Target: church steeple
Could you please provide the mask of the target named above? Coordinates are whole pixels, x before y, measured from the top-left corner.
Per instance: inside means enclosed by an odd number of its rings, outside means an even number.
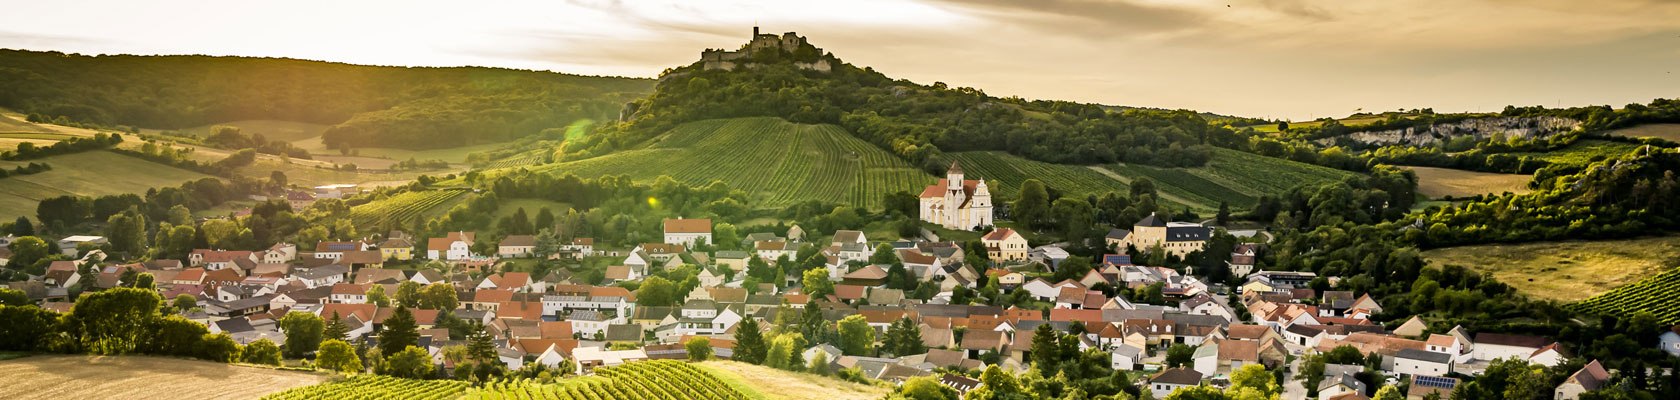
[[[947,190],[959,192],[963,190],[964,184],[964,174],[958,162],[954,161],[947,171]]]

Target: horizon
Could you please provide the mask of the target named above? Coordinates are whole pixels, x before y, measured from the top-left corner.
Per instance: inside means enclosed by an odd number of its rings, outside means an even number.
[[[397,67],[491,67],[599,76],[657,78],[662,70],[694,62],[703,48],[733,48],[746,42],[754,25],[772,33],[795,32],[849,63],[913,82],[978,88],[991,95],[1133,107],[1184,109],[1223,115],[1299,121],[1429,107],[1439,112],[1497,112],[1506,105],[1560,107],[1644,103],[1680,92],[1680,5],[1651,0],[1618,0],[1584,5],[1562,0],[1510,4],[1509,0],[1437,1],[1373,5],[1291,0],[1161,2],[1153,0],[1080,1],[1061,0],[1027,6],[985,0],[875,0],[843,4],[783,4],[733,0],[702,5],[679,2],[530,2],[505,7],[445,8],[420,5],[356,3],[319,14],[321,2],[246,5],[138,4],[114,3],[99,7],[31,3],[14,5],[15,15],[34,15],[0,28],[0,47],[93,55],[194,55],[283,58]],[[1420,3],[1450,4],[1455,13],[1439,14]],[[1393,31],[1368,28],[1380,23],[1393,24]]]

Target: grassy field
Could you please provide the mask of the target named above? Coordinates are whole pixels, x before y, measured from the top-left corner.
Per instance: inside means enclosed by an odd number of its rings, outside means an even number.
[[[1680,124],[1646,124],[1607,132],[1606,134],[1611,136],[1634,137],[1645,137],[1656,138],[1676,142],[1680,142]]]
[[[1531,191],[1527,187],[1527,183],[1532,180],[1532,175],[1492,173],[1443,168],[1425,167],[1406,167],[1414,171],[1418,178],[1418,192],[1430,199],[1440,199],[1446,196],[1459,197],[1473,196],[1478,194],[1525,193]]]
[[[1536,157],[1555,164],[1576,165],[1584,165],[1590,163],[1595,158],[1611,158],[1620,157],[1631,152],[1641,146],[1636,144],[1598,140],[1581,140],[1565,148],[1543,153],[1511,153],[1515,155],[1526,155]]]
[[[1357,175],[1350,172],[1281,159],[1267,157],[1226,149],[1215,149],[1215,155],[1205,166],[1190,168],[1162,168],[1131,164],[1104,166],[1116,174],[1133,179],[1145,177],[1154,182],[1163,199],[1173,203],[1188,205],[1194,209],[1203,211],[1216,210],[1221,202],[1227,202],[1234,210],[1252,207],[1262,195],[1277,196],[1300,184],[1332,182]]]
[[[215,126],[230,126],[239,128],[244,134],[261,134],[268,139],[291,142],[311,138],[318,138],[329,127],[328,125],[300,122],[273,120],[246,120],[221,123],[186,129],[181,131],[198,137],[207,137]]]
[[[53,169],[41,173],[0,179],[0,219],[10,220],[20,216],[33,216],[38,202],[42,199],[66,195],[100,196],[127,193],[145,193],[148,188],[176,186],[188,181],[211,177],[204,174],[105,151],[91,151],[50,157],[31,161],[50,164]]]
[[[1514,287],[1530,296],[1567,301],[1581,300],[1636,281],[1672,268],[1680,257],[1680,237],[1668,236],[1622,240],[1549,242],[1510,245],[1481,245],[1429,250],[1423,254],[1431,263],[1438,265],[1456,264],[1493,274],[1498,280]]]
[[[0,375],[5,377],[6,383],[0,386],[0,398],[23,399],[169,398],[174,399],[249,399],[290,388],[317,384],[327,379],[323,375],[182,359],[133,356],[36,355],[19,359],[0,361]]]
[[[23,116],[14,114],[0,114],[0,133],[50,133],[52,130],[44,128],[32,123],[25,121]]]
[[[697,365],[717,376],[731,386],[755,399],[799,399],[822,400],[881,399],[890,392],[885,388],[865,385],[810,374],[796,373],[733,361],[708,361]]]
[[[701,121],[682,125],[654,139],[646,147],[583,160],[537,166],[531,170],[556,174],[572,173],[585,178],[623,174],[639,181],[650,181],[664,174],[682,182],[701,185],[720,180],[753,196],[752,207],[777,208],[807,200],[838,201],[877,209],[884,194],[899,191],[916,193],[936,180],[889,153],[852,136],[837,126],[796,124],[773,118],[742,118]]]

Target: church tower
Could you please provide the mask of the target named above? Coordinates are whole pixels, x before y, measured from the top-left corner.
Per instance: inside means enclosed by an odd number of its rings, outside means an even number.
[[[989,190],[984,179],[978,182],[969,206],[970,223],[976,226],[993,226],[993,213]]]

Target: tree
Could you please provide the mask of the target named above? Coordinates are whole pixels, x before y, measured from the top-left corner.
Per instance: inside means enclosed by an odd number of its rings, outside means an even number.
[[[805,293],[812,298],[819,298],[834,293],[834,284],[829,278],[829,270],[826,268],[814,268],[804,272],[802,278]]]
[[[155,277],[149,272],[147,273],[141,273],[136,276],[133,285],[134,288],[145,290],[155,290]]]
[[[1058,365],[1063,358],[1056,343],[1059,333],[1047,324],[1043,324],[1034,330],[1034,334],[1031,341],[1031,359],[1034,365],[1042,371],[1053,370],[1053,366]]]
[[[1169,368],[1175,368],[1191,364],[1194,351],[1193,347],[1181,344],[1175,344],[1168,348],[1167,352],[1166,361]]]
[[[23,236],[32,236],[36,234],[34,227],[30,220],[26,217],[20,215],[11,226],[9,233],[14,236],[22,237]]]
[[[1229,223],[1231,215],[1228,203],[1221,201],[1215,219],[1217,224],[1223,226]]]
[[[801,334],[797,333],[786,333],[775,337],[771,342],[764,365],[775,368],[793,371],[799,371],[805,367],[802,354],[806,343]]]
[[[822,376],[827,376],[830,370],[829,365],[828,353],[821,351],[817,351],[806,367],[806,372]]]
[[[430,309],[445,311],[454,310],[460,303],[453,285],[445,282],[440,282],[427,285],[420,291],[419,298],[419,308]]]
[[[9,351],[32,351],[45,350],[43,340],[52,335],[56,334],[60,313],[31,306],[24,306],[2,305],[0,309],[0,350]]]
[[[391,307],[391,298],[386,296],[385,295],[385,285],[374,284],[372,285],[368,285],[367,296],[367,300],[368,304],[374,304],[383,307]]]
[[[875,338],[875,330],[868,325],[868,321],[861,315],[855,314],[841,319],[838,324],[841,348],[844,354],[856,356],[866,356],[871,355]]]
[[[876,247],[873,253],[869,258],[869,263],[882,265],[889,264],[899,261],[897,253],[890,244],[882,243]]]
[[[241,350],[240,345],[236,342],[227,333],[210,334],[208,333],[202,336],[201,342],[197,347],[199,358],[207,360],[227,363],[235,361],[239,359]]]
[[[316,368],[325,370],[348,373],[363,372],[363,365],[354,348],[343,340],[331,339],[321,343],[315,359]]]
[[[136,209],[131,208],[122,213],[112,215],[108,218],[105,233],[111,249],[115,253],[131,255],[139,255],[145,253],[147,240],[146,235],[147,224],[145,216],[139,213]]]
[[[889,399],[898,400],[960,400],[959,393],[954,389],[941,383],[932,375],[909,378],[896,392],[889,396]]]
[[[383,354],[394,355],[409,347],[418,345],[418,328],[417,323],[411,311],[405,307],[399,306],[383,324],[377,337],[379,348]]]
[[[643,281],[636,291],[636,301],[639,306],[672,306],[678,303],[677,289],[674,283],[667,279],[659,276],[650,276]]]
[[[812,342],[822,343],[827,341],[831,326],[823,316],[820,307],[816,304],[814,296],[808,303],[800,315],[799,326],[802,339],[807,339]]]
[[[172,302],[172,306],[177,312],[184,313],[187,311],[198,307],[196,297],[190,294],[182,293],[175,297]]]
[[[203,223],[200,228],[210,246],[218,249],[241,248],[244,241],[252,236],[251,230],[241,227],[236,221],[225,219],[213,219]]]
[[[1014,220],[1032,226],[1040,226],[1049,214],[1050,202],[1047,190],[1042,182],[1036,179],[1028,179],[1022,182],[1017,200],[1011,205],[1010,212]]]
[[[467,352],[472,360],[483,362],[495,362],[499,357],[493,339],[484,326],[476,321],[472,323],[473,333],[468,336],[468,341]]]
[[[1261,364],[1248,364],[1231,373],[1230,378],[1231,385],[1227,390],[1227,394],[1235,398],[1267,398],[1279,393],[1281,389],[1272,373],[1268,372]]]
[[[551,210],[547,207],[540,208],[534,221],[533,228],[539,232],[554,229],[555,225],[555,216]]]
[[[201,344],[205,335],[209,333],[205,325],[187,319],[177,314],[154,321],[148,328],[151,332],[151,336],[139,351],[144,353],[158,355],[192,357],[198,357],[198,348]]]
[[[412,308],[420,306],[419,297],[419,293],[422,287],[419,283],[411,280],[405,280],[398,284],[395,299],[399,305]]]
[[[756,318],[749,316],[744,318],[737,326],[735,335],[736,345],[732,358],[737,361],[755,364],[763,363],[767,348]]]
[[[1089,232],[1094,221],[1095,212],[1092,206],[1084,200],[1068,197],[1064,197],[1055,201],[1052,207],[1052,213],[1062,229],[1065,239],[1074,240],[1085,237]]]
[[[713,354],[709,339],[702,336],[694,336],[684,343],[684,347],[688,354],[689,361],[704,361],[710,359]]]
[[[326,340],[336,340],[345,341],[349,340],[348,333],[349,329],[338,312],[334,311],[331,319],[327,320],[324,326],[322,337]]]
[[[277,366],[281,364],[281,348],[273,342],[267,339],[260,339],[245,346],[242,352],[242,361],[246,363],[255,364]]]
[[[83,294],[77,300],[69,315],[65,317],[63,325],[70,336],[80,341],[80,346],[91,353],[108,355],[129,353],[137,349],[150,334],[149,324],[159,318],[158,310],[162,300],[155,291],[120,287],[103,291]]]
[[[47,242],[35,236],[24,236],[14,240],[7,248],[13,253],[6,266],[16,269],[20,269],[33,265],[39,260],[49,257],[51,254],[51,250]]]
[[[277,321],[278,326],[286,336],[284,349],[287,356],[294,358],[301,358],[310,353],[317,351],[323,339],[325,325],[320,317],[310,313],[302,312],[288,312]]]
[[[0,306],[26,306],[34,303],[28,297],[26,293],[20,290],[0,287]]]
[[[1403,400],[1407,397],[1402,393],[1397,385],[1386,385],[1379,389],[1372,398],[1374,400]]]
[[[907,318],[902,318],[890,325],[883,342],[883,350],[890,353],[894,356],[901,357],[917,354],[926,353],[926,347],[922,340],[919,325]]]
[[[379,373],[402,378],[415,379],[424,379],[432,376],[433,366],[431,358],[426,351],[411,345],[398,352],[390,355],[383,364],[384,370]]]

